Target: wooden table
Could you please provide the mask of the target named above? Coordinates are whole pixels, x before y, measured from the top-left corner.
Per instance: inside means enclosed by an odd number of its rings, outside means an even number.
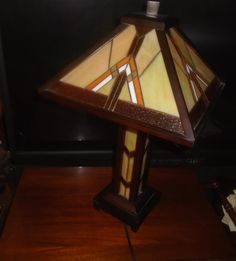
[[[132,248],[137,260],[149,261],[154,260],[236,260],[235,253],[224,232],[222,227],[213,210],[207,201],[201,187],[190,168],[164,168],[152,169],[149,182],[162,192],[161,201],[145,221],[137,233],[128,230],[132,246],[129,246],[123,224],[110,216],[93,208],[93,196],[97,193],[111,180],[111,168],[26,168],[22,177],[4,230],[0,242],[0,261],[22,260],[26,261],[49,260],[90,260],[107,260],[111,261],[120,260],[132,260]]]

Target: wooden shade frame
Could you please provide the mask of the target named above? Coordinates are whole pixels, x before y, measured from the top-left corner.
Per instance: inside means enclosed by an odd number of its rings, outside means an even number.
[[[95,115],[112,121],[119,124],[157,136],[161,138],[187,146],[192,146],[196,139],[197,128],[201,125],[201,121],[208,109],[215,99],[224,85],[216,75],[212,80],[204,94],[196,103],[190,112],[187,109],[182,91],[166,36],[166,32],[168,32],[169,28],[176,27],[175,21],[165,17],[160,17],[156,19],[141,16],[127,16],[122,19],[122,23],[117,30],[107,37],[84,55],[70,65],[42,88],[40,90],[40,94],[45,97],[65,105],[65,106],[84,110]],[[130,24],[135,25],[139,35],[143,35],[152,29],[156,30],[157,35],[174,97],[179,113],[179,118],[172,115],[120,100],[117,101],[115,109],[110,109],[106,107],[107,97],[101,94],[93,92],[87,89],[79,88],[65,82],[62,82],[61,79],[70,72],[87,57],[110,39],[114,37],[123,29],[126,24]],[[124,81],[125,77],[121,75],[120,81]]]
[[[118,29],[97,45],[91,50],[60,73],[55,78],[40,89],[40,95],[70,108],[82,110],[100,117],[110,120],[123,126],[119,139],[117,153],[117,158],[112,180],[109,186],[95,197],[95,206],[104,210],[128,224],[136,231],[146,216],[155,205],[159,198],[159,192],[150,187],[146,183],[149,168],[148,159],[144,166],[139,164],[145,159],[145,148],[143,147],[147,134],[154,135],[167,140],[191,147],[194,143],[201,123],[209,108],[213,103],[224,85],[215,74],[212,80],[208,82],[201,79],[201,75],[195,67],[188,64],[178,47],[173,44],[183,64],[186,68],[189,82],[189,86],[196,86],[201,96],[195,98],[195,103],[193,107],[190,111],[187,107],[180,80],[179,80],[168,40],[171,40],[170,28],[176,27],[176,21],[172,19],[162,16],[155,18],[137,15],[123,17],[122,22]],[[62,80],[87,58],[103,45],[113,38],[128,25],[126,24],[135,26],[137,33],[137,37],[147,34],[151,30],[155,30],[169,81],[173,99],[176,105],[179,117],[143,106],[142,97],[137,94],[137,98],[136,104],[117,99],[121,90],[120,86],[130,77],[136,77],[136,75],[125,75],[125,73],[118,73],[123,64],[128,62],[130,67],[134,66],[134,74],[136,67],[134,58],[141,43],[136,38],[131,47],[128,56],[119,62],[121,64],[109,69],[109,73],[118,75],[113,88],[108,96],[91,91],[100,83],[96,79],[85,88],[79,87]],[[127,167],[127,160],[124,156],[124,149],[126,146],[124,137],[131,130],[137,137],[136,145],[134,152],[132,167]],[[124,168],[130,168],[129,177],[125,181],[124,174]],[[198,77],[207,86],[206,90],[202,90]],[[139,83],[136,81],[137,87],[137,93],[139,92]],[[108,74],[105,72],[101,77],[106,78]],[[138,184],[143,177],[142,185]],[[193,51],[198,58],[198,52]],[[128,152],[129,158],[132,153]],[[187,41],[184,36],[180,36]],[[205,68],[210,68],[207,64]]]

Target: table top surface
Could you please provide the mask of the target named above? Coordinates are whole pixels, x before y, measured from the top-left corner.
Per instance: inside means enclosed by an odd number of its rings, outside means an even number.
[[[225,234],[222,226],[217,218],[192,170],[187,168],[161,168],[151,169],[149,182],[154,187],[161,191],[162,195],[159,203],[146,219],[137,233],[132,232],[129,228],[128,232],[136,259],[132,256],[123,224],[109,215],[93,208],[93,197],[111,180],[111,168],[60,168],[52,167],[50,168],[25,168],[24,172],[17,190],[0,242],[0,260],[90,260],[176,260],[236,260],[234,250]]]

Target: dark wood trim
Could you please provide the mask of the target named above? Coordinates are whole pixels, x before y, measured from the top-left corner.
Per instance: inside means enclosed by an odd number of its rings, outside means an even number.
[[[134,24],[134,25],[148,28],[152,28],[154,29],[163,31],[168,28],[178,24],[178,20],[175,18],[163,15],[158,15],[158,17],[154,18],[153,17],[149,17],[144,13],[133,13],[133,14],[122,17],[121,22],[123,23]]]
[[[213,105],[217,99],[217,96],[219,96],[224,87],[224,83],[222,82],[217,78],[215,78],[207,89],[205,93],[209,100],[209,105],[206,107],[202,97],[200,98],[189,114],[189,117],[193,126],[195,130],[198,128],[199,124],[203,124],[201,122],[203,118],[207,116],[207,111],[209,111],[209,107],[212,107],[212,103]]]
[[[179,118],[165,113],[160,112],[150,109],[135,105],[127,102],[121,101],[119,100],[116,107],[114,111],[114,113],[118,113],[117,114],[116,116],[120,115],[124,115],[127,119],[136,121],[140,124],[140,128],[137,129],[143,130],[142,129],[141,125],[146,125],[147,129],[150,128],[159,128],[159,130],[163,132],[166,131],[169,133],[166,135],[176,135],[173,133],[179,134],[184,140],[184,133],[182,128],[181,123]],[[156,135],[160,133],[156,130]],[[127,124],[130,125],[129,121]],[[146,132],[150,133],[150,131]]]
[[[119,124],[160,137],[161,138],[187,146],[192,146],[195,141],[195,130],[198,123],[203,117],[206,110],[203,107],[201,98],[193,110],[189,113],[186,106],[183,95],[169,47],[167,39],[164,31],[158,30],[157,25],[160,21],[138,16],[130,17],[130,16],[122,19],[123,22],[129,22],[136,25],[152,28],[155,27],[165,63],[180,116],[180,118],[167,114],[163,113],[127,102],[115,99],[117,100],[109,110],[105,110],[104,106],[107,96],[70,85],[59,81],[62,76],[83,60],[83,58],[92,52],[90,51],[71,65],[40,90],[41,95],[47,98],[58,102],[68,107],[73,108],[86,110],[87,112],[112,121]],[[137,36],[130,51],[134,56],[142,42],[143,36]],[[127,27],[124,23],[113,33],[102,42],[104,43],[111,39]],[[210,96],[214,97],[214,93],[219,86],[214,89],[212,84],[208,89],[206,94],[211,102]],[[100,42],[94,49],[101,45]]]
[[[94,199],[94,208],[101,209],[112,215],[131,227],[131,228],[135,233],[143,222],[146,217],[152,210],[156,205],[160,198],[160,193],[151,187],[146,187],[146,190],[137,198],[135,202],[131,202],[120,196],[113,193],[111,186],[108,186],[98,194]]]
[[[39,90],[41,96],[48,99],[56,102],[66,107],[79,110],[83,110],[94,115],[104,118],[116,123],[127,126],[127,125],[131,128],[145,132],[186,146],[192,146],[193,142],[194,141],[184,136],[181,123],[179,118],[170,115],[145,108],[125,102],[119,100],[114,111],[104,110],[103,106],[107,96],[89,91],[84,89],[60,82],[59,83]]]
[[[159,198],[159,192],[147,186],[143,186],[142,194],[138,195],[143,160],[144,154],[148,148],[145,147],[147,136],[147,134],[133,130],[136,132],[137,136],[136,144],[133,157],[134,161],[131,175],[133,176],[129,182],[122,177],[123,153],[126,153],[124,149],[125,145],[125,135],[129,129],[126,127],[120,127],[118,138],[116,161],[114,167],[113,171],[113,175],[111,183],[96,196],[94,200],[94,206],[107,212],[131,226],[132,229],[136,231],[139,227],[143,221],[146,216],[156,204]],[[126,189],[129,189],[129,193],[130,193],[128,198],[120,195],[120,186],[121,184],[125,186]],[[149,165],[146,165],[146,168],[149,168]],[[147,178],[143,176],[144,180]],[[146,173],[143,175],[147,175],[147,171]]]
[[[126,128],[122,126],[121,125],[118,132],[117,143],[116,154],[115,159],[116,157],[115,163],[113,166],[112,182],[111,183],[113,187],[113,191],[118,194],[119,192],[121,179],[121,175],[122,165],[121,163],[123,159],[124,144],[125,138],[125,132]]]
[[[118,98],[122,89],[123,85],[125,84],[126,78],[125,73],[119,74],[110,93],[104,106],[104,109],[111,110],[113,110],[113,108],[115,105],[116,101]]]
[[[147,153],[146,161],[144,171],[144,175],[143,173],[142,179],[143,187],[145,188],[147,184],[149,172],[151,164],[151,160],[152,144],[152,138],[151,136],[147,136],[147,137],[149,140],[147,147],[145,149],[145,153]]]
[[[134,162],[132,180],[130,192],[130,201],[134,201],[137,199],[139,186],[140,179],[142,166],[143,158],[145,151],[145,145],[147,134],[146,134],[142,132],[137,132],[137,139],[135,151]]]
[[[208,87],[206,91],[204,92],[204,96],[200,97],[200,98],[196,103],[192,110],[188,112],[190,121],[196,137],[198,132],[195,131],[198,127],[199,124],[202,120],[204,118],[208,115],[207,111],[209,110],[209,106],[211,106],[211,102],[213,102],[216,98],[221,90],[222,90],[224,83],[221,82],[217,76],[216,76]],[[185,40],[192,50],[207,67],[216,75],[216,74],[212,68],[204,61],[203,60],[194,46],[188,38],[182,33],[181,29],[177,28],[175,28],[175,33],[179,34],[180,37],[184,40]],[[194,80],[195,84],[198,83],[196,78],[192,79]],[[171,38],[173,43],[176,48],[176,46],[174,43],[172,38],[170,36],[170,40]],[[189,82],[190,86],[192,85]]]
[[[177,75],[177,74],[169,47],[165,32],[157,31],[157,34],[162,53],[168,74],[172,88],[173,94],[175,98],[177,107],[180,115],[180,117],[186,137],[194,142],[196,140],[195,139],[191,123],[189,120],[189,114],[187,108],[182,91]]]

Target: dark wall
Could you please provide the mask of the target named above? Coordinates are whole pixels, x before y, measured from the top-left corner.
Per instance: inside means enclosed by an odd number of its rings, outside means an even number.
[[[13,113],[14,133],[16,137],[16,151],[47,150],[73,150],[77,149],[86,150],[112,150],[114,143],[116,130],[116,126],[109,123],[84,114],[63,109],[56,105],[41,100],[37,95],[37,89],[68,63],[78,56],[113,29],[119,22],[120,17],[124,14],[145,9],[145,1],[139,0],[92,0],[88,1],[82,0],[43,0],[39,1],[27,0],[22,1],[18,0],[10,1],[1,1],[0,11],[2,36],[10,98]],[[234,72],[233,61],[236,56],[234,47],[236,42],[235,31],[233,27],[234,0],[223,1],[205,0],[192,1],[184,0],[175,1],[171,0],[162,0],[160,12],[179,18],[181,27],[210,64],[227,83],[227,86],[220,103],[213,114],[213,125],[210,125],[203,135],[202,147],[219,148],[223,144],[228,148],[234,147],[235,141],[233,130],[234,120],[230,117],[225,120],[225,115],[236,111],[234,102],[235,92],[233,84]],[[205,142],[213,132],[213,138],[220,133],[219,144]],[[157,146],[172,148],[169,144],[160,145],[157,139]]]

